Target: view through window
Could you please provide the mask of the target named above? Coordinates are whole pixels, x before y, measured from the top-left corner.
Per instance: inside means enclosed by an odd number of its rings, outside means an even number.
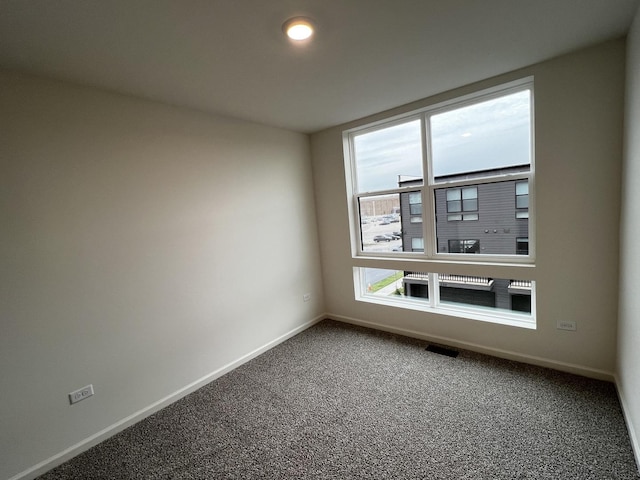
[[[348,149],[347,167],[351,173],[350,187],[356,206],[353,220],[357,237],[354,255],[374,259],[371,267],[361,267],[359,290],[362,298],[374,295],[378,301],[385,296],[378,292],[389,293],[390,301],[407,300],[413,305],[422,303],[430,308],[494,310],[504,317],[506,312],[525,323],[534,321],[533,282],[526,279],[495,278],[491,275],[455,275],[443,273],[420,273],[392,268],[395,261],[406,257],[428,262],[466,262],[488,264],[495,262],[513,264],[533,262],[533,242],[530,236],[533,219],[530,209],[531,184],[533,180],[533,83],[528,80],[433,107],[382,123],[352,130],[345,135]],[[378,268],[383,262],[390,268]]]

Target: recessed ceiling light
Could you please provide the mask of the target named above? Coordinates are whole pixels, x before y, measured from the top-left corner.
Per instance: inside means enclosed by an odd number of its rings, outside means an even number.
[[[314,32],[314,27],[309,18],[303,17],[295,17],[286,21],[283,25],[283,32],[291,39],[297,41],[305,40],[311,37]]]

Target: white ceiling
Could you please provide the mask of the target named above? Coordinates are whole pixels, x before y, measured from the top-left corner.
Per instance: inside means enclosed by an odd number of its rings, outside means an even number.
[[[371,114],[626,34],[640,0],[0,0],[0,67],[41,74],[173,104],[236,117],[303,132],[312,132]],[[304,47],[292,45],[283,35],[280,27],[287,18],[300,14],[314,19],[318,27],[314,42]]]

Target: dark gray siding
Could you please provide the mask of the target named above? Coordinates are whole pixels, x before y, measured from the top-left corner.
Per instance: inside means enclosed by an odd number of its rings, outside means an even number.
[[[412,223],[410,218],[423,218],[422,215],[411,215],[411,206],[409,203],[409,193],[402,193],[400,196],[400,212],[401,216],[403,251],[412,251],[411,247],[413,238],[423,238],[422,223]]]
[[[474,239],[480,241],[480,254],[516,254],[516,239],[522,237],[528,237],[528,219],[517,219],[515,201],[515,181],[507,181],[477,185],[478,193],[478,220],[449,221],[447,218],[446,189],[439,189],[435,191],[436,207],[436,231],[438,252],[444,253],[448,252],[448,241],[453,239],[457,240]]]

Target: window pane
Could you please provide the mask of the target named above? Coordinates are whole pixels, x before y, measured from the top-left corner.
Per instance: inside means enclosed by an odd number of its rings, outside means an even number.
[[[413,215],[421,215],[422,213],[422,204],[411,204],[410,207],[410,214]]]
[[[448,189],[446,195],[447,201],[451,201],[460,200],[461,196],[461,191],[460,189],[452,188],[453,189]]]
[[[410,300],[414,302],[417,300],[428,300],[428,283],[429,273],[408,272],[402,271],[371,268],[360,268],[362,295],[372,296],[380,298],[387,298],[393,300]]]
[[[520,196],[516,196],[516,208],[528,208],[528,195],[524,195]]]
[[[422,203],[421,192],[417,191],[419,192],[410,192],[408,195],[410,205],[411,204],[420,204]]]
[[[373,295],[379,297],[385,297],[398,298],[404,294],[403,278],[406,272],[394,270],[370,268],[360,268],[362,290],[361,294]]]
[[[532,282],[525,280],[493,279],[494,278],[460,275],[439,274],[440,304],[445,305],[460,305],[476,307],[490,311],[495,310],[531,312],[531,300]]]
[[[419,179],[423,178],[422,167],[421,134],[419,120],[413,120],[408,122],[354,136],[355,160],[358,192],[367,192],[398,188],[400,176],[404,177],[409,176]]]
[[[473,211],[478,210],[478,203],[477,199],[472,199],[468,200],[464,200],[463,203],[463,211]]]
[[[399,194],[391,194],[389,195],[376,195],[360,197],[359,202],[361,233],[361,247],[364,252],[387,252],[402,251],[400,203]]]
[[[447,204],[447,211],[450,212],[460,212],[462,208],[461,207],[461,201],[457,200],[455,201],[448,201]]]
[[[516,241],[516,254],[523,255],[528,255],[529,251],[529,242],[528,238],[517,238]]]
[[[411,239],[411,247],[413,251],[423,251],[424,249],[424,242],[422,237],[415,237]]]
[[[517,166],[525,166],[527,171],[531,161],[530,114],[530,90],[518,92],[455,109],[431,116],[430,121],[431,130],[433,171],[437,181],[439,177],[463,173],[480,172]]]
[[[528,211],[516,210],[514,202],[515,181],[503,181],[499,182],[485,183],[471,186],[477,191],[477,199],[464,200],[462,214],[451,214],[451,202],[446,200],[450,189],[442,188],[434,190],[434,200],[436,212],[436,225],[437,253],[462,253],[458,250],[452,252],[448,241],[473,239],[479,241],[479,249],[476,253],[487,255],[516,255],[516,238],[529,237]]]
[[[477,199],[477,187],[466,187],[462,189],[462,198],[466,200],[467,199]]]
[[[516,185],[516,195],[526,195],[529,193],[528,190],[528,182],[517,182]]]

